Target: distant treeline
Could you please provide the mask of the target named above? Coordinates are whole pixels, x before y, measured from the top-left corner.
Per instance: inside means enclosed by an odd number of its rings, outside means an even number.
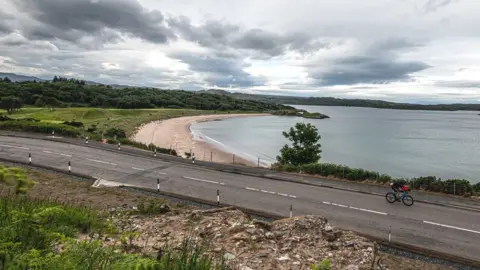
[[[480,111],[480,104],[443,104],[427,105],[389,102],[380,100],[354,99],[345,99],[326,97],[302,97],[286,96],[264,95],[257,95],[238,93],[232,93],[222,90],[208,90],[207,92],[225,96],[230,96],[238,99],[247,100],[252,100],[271,103],[280,104],[303,105],[330,106],[362,107],[388,109],[415,110],[427,110],[450,111]]]
[[[7,98],[15,97],[21,100],[22,104],[43,107],[51,107],[84,106],[129,109],[146,108],[184,108],[206,110],[235,111],[242,111],[263,112],[290,109],[295,109],[288,106],[280,105],[252,100],[244,100],[236,99],[232,97],[201,92],[174,90],[163,90],[152,88],[130,88],[116,89],[106,85],[89,85],[80,80],[55,77],[52,81],[46,82],[20,82],[14,83],[8,80],[0,80],[0,98]]]

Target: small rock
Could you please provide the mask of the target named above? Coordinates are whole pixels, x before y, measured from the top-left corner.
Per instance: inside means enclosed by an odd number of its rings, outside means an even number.
[[[260,258],[267,257],[269,253],[268,251],[259,251],[261,252],[257,252],[255,256],[258,258]]]
[[[372,247],[368,247],[367,250],[368,252],[372,252],[373,251]]]
[[[333,257],[333,253],[329,252],[331,253],[328,253],[328,257]]]
[[[344,248],[345,247],[349,247],[354,246],[354,242],[352,241],[347,241],[343,243]]]
[[[328,246],[331,250],[338,250],[340,248],[338,243],[329,243]]]
[[[266,234],[265,232],[265,237],[268,239],[273,239],[275,235],[273,233],[269,232],[267,232]]]
[[[290,257],[287,255],[289,254],[285,255],[277,259],[277,260],[281,261],[285,261],[290,260]]]
[[[217,253],[221,252],[222,250],[222,248],[220,247],[218,247],[213,250],[213,251]]]
[[[253,224],[266,230],[271,230],[272,225],[271,223],[260,220],[253,220]]]
[[[215,234],[214,238],[217,239],[217,238],[221,238],[223,235],[219,233]]]
[[[351,264],[353,265],[349,265],[344,269],[347,270],[359,270],[359,267],[356,265],[355,265]]]
[[[228,230],[228,232],[232,234],[237,233],[243,230],[243,228],[240,223],[234,223]]]
[[[253,235],[257,233],[257,230],[254,228],[250,229],[247,229],[246,232]]]
[[[224,259],[227,261],[233,260],[237,257],[233,254],[229,253],[225,253],[224,255]]]
[[[330,225],[328,224],[326,225],[324,230],[327,232],[329,232],[333,231],[333,227]]]
[[[293,262],[293,265],[300,265],[301,263],[297,261]]]
[[[239,269],[244,270],[254,270],[252,269],[251,268],[247,266],[243,266]]]
[[[237,241],[245,241],[249,239],[249,237],[246,233],[242,232],[236,234],[230,239]]]

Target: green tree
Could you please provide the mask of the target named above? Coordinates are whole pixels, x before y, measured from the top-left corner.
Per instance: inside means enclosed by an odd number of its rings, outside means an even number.
[[[304,164],[314,163],[320,161],[321,145],[318,143],[321,138],[316,127],[310,124],[301,123],[297,123],[294,128],[292,126],[288,132],[283,132],[283,136],[290,140],[292,143],[292,147],[287,144],[280,150],[280,156],[277,156],[277,161],[282,165],[291,165],[298,166]]]
[[[12,114],[15,111],[21,108],[23,105],[21,101],[18,97],[12,96],[8,96],[0,99],[0,108],[6,110],[8,114]]]

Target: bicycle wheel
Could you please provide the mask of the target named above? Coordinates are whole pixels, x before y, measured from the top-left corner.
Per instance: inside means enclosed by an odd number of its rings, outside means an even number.
[[[414,204],[414,200],[413,197],[412,197],[409,195],[405,195],[402,200],[403,204],[407,206],[410,206]]]
[[[392,192],[390,192],[386,194],[386,200],[390,203],[394,203],[397,199],[396,200],[396,195]]]

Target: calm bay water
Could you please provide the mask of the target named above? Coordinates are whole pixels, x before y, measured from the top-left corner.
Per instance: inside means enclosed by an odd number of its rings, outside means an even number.
[[[292,117],[272,116],[230,119],[218,121],[199,123],[192,126],[192,131],[204,140],[228,151],[255,161],[259,158],[264,163],[274,162],[279,150],[288,141],[280,134],[298,122],[311,123],[317,127],[322,137],[322,162],[328,162],[377,171],[398,177],[410,177],[432,175],[448,178],[456,177],[468,179],[474,182],[480,182],[480,117],[477,112],[451,112],[387,110],[366,108],[307,106],[295,106],[313,112],[320,112],[329,115],[331,119],[320,120]]]

